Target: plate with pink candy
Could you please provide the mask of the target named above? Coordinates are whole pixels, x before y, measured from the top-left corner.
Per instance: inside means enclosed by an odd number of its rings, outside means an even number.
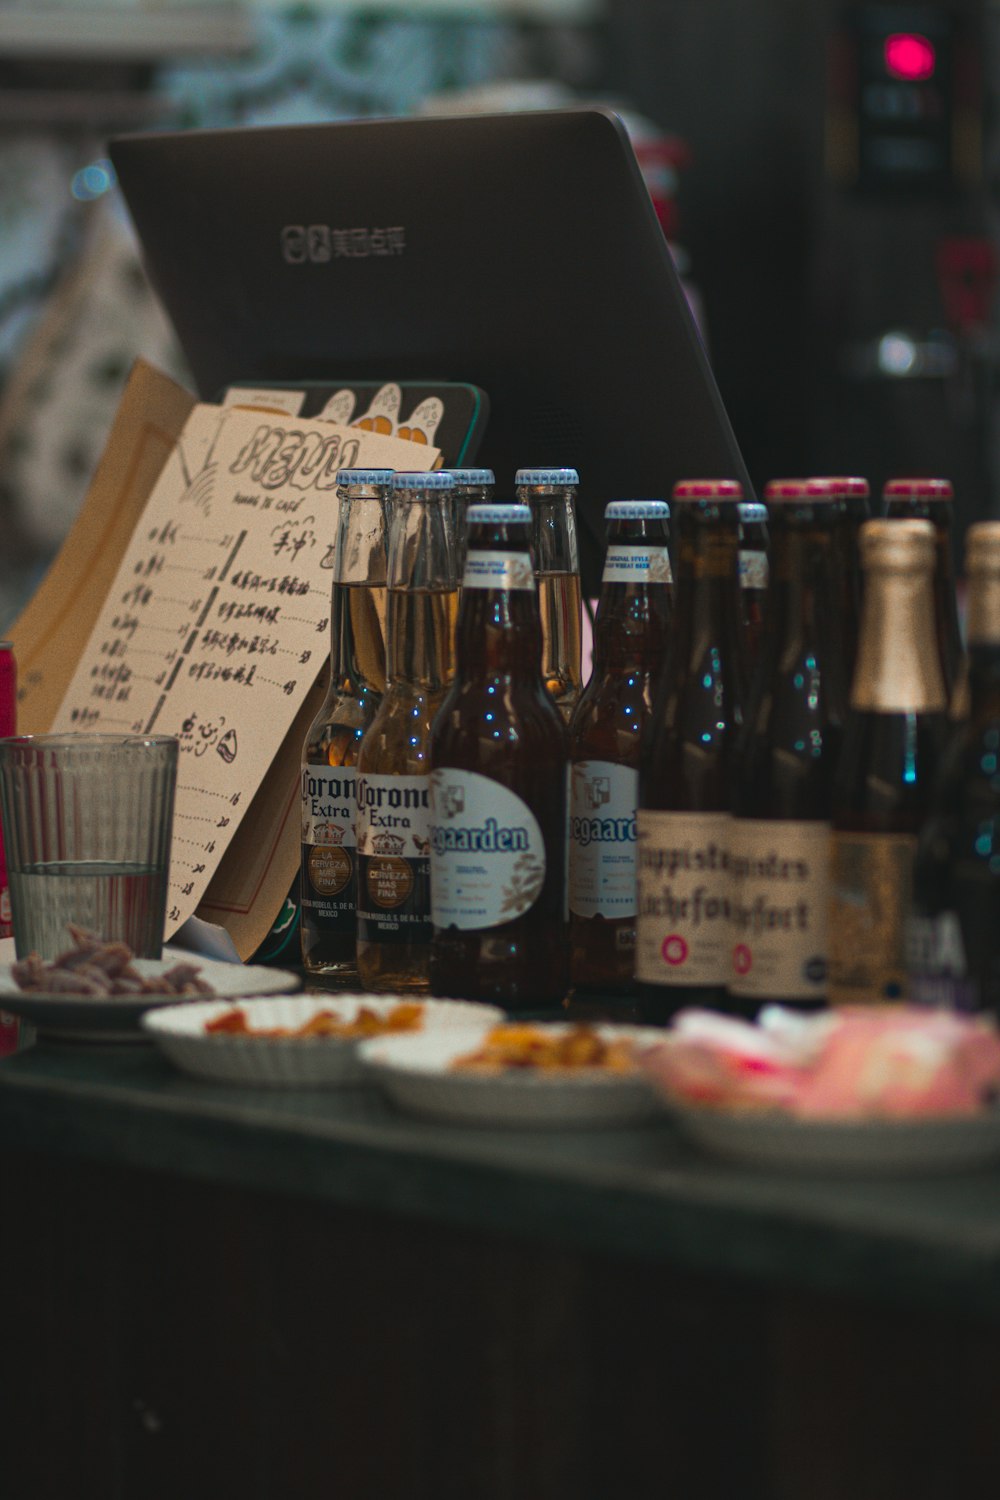
[[[844,1008],[805,1015],[777,1006],[765,1008],[755,1024],[696,1008],[679,1013],[661,1041],[644,1051],[641,1065],[670,1104],[682,1129],[700,1148],[727,1159],[761,1166],[832,1172],[920,1173],[978,1166],[1000,1159],[1000,1032],[992,1019],[901,1005]]]

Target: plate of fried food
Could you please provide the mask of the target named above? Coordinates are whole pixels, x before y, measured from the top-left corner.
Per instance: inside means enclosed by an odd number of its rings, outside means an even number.
[[[399,1110],[424,1117],[466,1124],[515,1127],[578,1128],[633,1124],[662,1112],[662,1103],[637,1062],[640,1052],[663,1034],[655,1028],[553,1023],[503,1022],[481,1029],[475,1037],[438,1033],[421,1036],[387,1036],[363,1043],[359,1051],[365,1068]]]
[[[72,924],[66,949],[53,960],[43,960],[36,954],[0,965],[0,1008],[35,1026],[44,1037],[64,1041],[145,1041],[139,1026],[140,1017],[153,1008],[215,996],[226,997],[287,993],[301,988],[301,979],[291,971],[214,960],[166,946],[160,960],[135,958],[126,943],[105,941]]]
[[[276,1087],[314,1087],[357,1083],[364,1077],[358,1050],[368,1039],[405,1037],[422,1040],[440,1035],[476,1038],[487,1024],[503,1016],[497,1008],[470,1002],[413,997],[360,994],[307,995],[186,1004],[149,1012],[142,1018],[142,1028],[177,1067],[188,1074],[213,1081]]]

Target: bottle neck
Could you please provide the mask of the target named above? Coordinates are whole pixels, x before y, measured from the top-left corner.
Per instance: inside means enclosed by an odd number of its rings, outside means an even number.
[[[977,722],[1000,718],[1000,574],[992,571],[974,571],[970,574],[967,611],[968,665],[967,682],[970,718]]]
[[[456,662],[459,677],[464,681],[492,676],[516,677],[534,683],[544,692],[542,677],[542,632],[532,555],[525,527],[481,527],[475,527],[470,537],[456,631]]]
[[[811,511],[800,516],[777,514],[771,528],[771,579],[764,617],[764,652],[777,667],[783,655],[808,649],[839,684],[845,696],[847,687],[839,601],[836,589],[837,535],[832,512],[825,515]]]
[[[874,568],[867,572],[856,669],[850,697],[851,709],[881,713],[918,712],[943,712],[948,706],[935,627],[934,597],[931,570],[895,570]]]
[[[731,656],[734,666],[738,671],[740,604],[738,561],[738,531],[735,518],[720,519],[712,523],[689,521],[678,526],[676,575],[674,605],[674,632],[676,647],[684,656],[701,656],[707,640],[714,641]]]
[[[662,521],[629,520],[616,523],[610,527],[601,589],[595,617],[592,659],[594,674],[603,677],[610,671],[633,669],[654,672],[664,653],[671,611],[672,578],[665,526]]]

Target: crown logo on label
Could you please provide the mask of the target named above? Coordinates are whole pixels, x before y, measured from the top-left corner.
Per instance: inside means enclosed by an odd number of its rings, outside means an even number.
[[[405,847],[405,839],[397,835],[389,833],[379,833],[372,838],[372,851],[378,855],[399,856],[403,854]]]
[[[342,846],[348,830],[344,826],[337,823],[324,822],[314,825],[313,834],[315,843],[331,846]]]

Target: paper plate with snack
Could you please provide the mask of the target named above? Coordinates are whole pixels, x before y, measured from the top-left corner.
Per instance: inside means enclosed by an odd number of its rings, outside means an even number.
[[[976,1166],[1000,1157],[1000,1033],[993,1019],[900,1004],[837,1008],[805,1015],[779,1006],[766,1007],[754,1023],[700,1009],[681,1011],[656,1043],[641,1054],[641,1067],[672,1107],[685,1133],[702,1148],[729,1159],[764,1166],[838,1172],[918,1173]]]
[[[632,1124],[664,1112],[656,1093],[638,1066],[637,1053],[659,1034],[651,1028],[561,1023],[502,1022],[485,1029],[474,1039],[438,1035],[385,1037],[363,1044],[360,1050],[363,1064],[398,1110],[424,1117],[466,1124],[515,1127],[574,1128]]]

